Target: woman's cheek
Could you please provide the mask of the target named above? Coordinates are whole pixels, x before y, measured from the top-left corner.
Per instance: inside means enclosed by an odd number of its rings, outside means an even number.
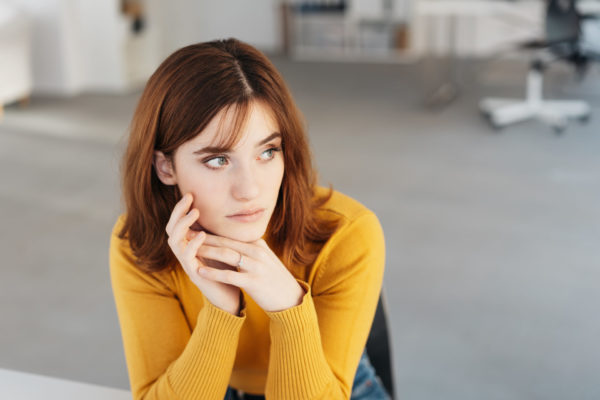
[[[217,210],[206,208],[200,209],[199,207],[200,213],[198,220],[198,223],[206,230],[212,233],[217,233],[215,232],[219,230],[220,226],[218,219],[219,212]]]

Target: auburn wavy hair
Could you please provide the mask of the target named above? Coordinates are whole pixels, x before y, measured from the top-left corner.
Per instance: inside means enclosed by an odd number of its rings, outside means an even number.
[[[172,163],[176,148],[198,135],[222,109],[233,109],[235,114],[234,129],[220,139],[230,148],[237,142],[252,101],[261,101],[272,111],[281,133],[284,162],[284,174],[277,202],[266,232],[272,248],[287,266],[309,266],[314,262],[321,247],[336,229],[336,222],[319,217],[317,210],[331,197],[332,189],[325,197],[317,198],[314,191],[317,178],[312,161],[302,116],[281,76],[266,56],[251,46],[234,38],[189,45],[178,50],[163,61],[147,82],[131,122],[128,142],[121,164],[122,199],[125,209],[125,219],[119,238],[128,240],[138,267],[149,273],[175,267],[178,261],[167,243],[166,225],[174,207],[182,195],[176,185],[165,185],[159,180],[153,165],[154,150],[162,151]]]

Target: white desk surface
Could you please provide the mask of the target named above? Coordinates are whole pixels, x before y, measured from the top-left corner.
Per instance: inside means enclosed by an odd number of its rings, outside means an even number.
[[[468,15],[477,16],[494,15],[500,13],[513,11],[515,3],[512,1],[493,0],[489,1],[481,0],[419,0],[415,2],[415,13],[418,15],[428,15],[432,16],[437,15],[443,16],[452,15]]]
[[[74,399],[97,400],[131,400],[132,396],[129,391],[73,381],[29,373],[4,369],[0,369],[0,399],[21,400],[31,400],[35,399],[52,400],[67,400]]]
[[[439,15],[443,16],[450,15],[466,15],[479,16],[518,13],[522,12],[522,7],[533,6],[538,7],[542,12],[545,8],[544,3],[538,0],[524,0],[518,1],[504,0],[419,0],[414,3],[416,15]],[[583,0],[576,3],[577,9],[584,14],[596,14],[600,13],[600,0]]]

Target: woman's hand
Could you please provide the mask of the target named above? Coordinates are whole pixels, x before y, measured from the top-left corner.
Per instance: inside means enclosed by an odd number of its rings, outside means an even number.
[[[208,234],[198,253],[202,258],[213,260],[233,266],[239,267],[239,271],[217,269],[202,265],[199,269],[200,275],[213,281],[236,286],[243,289],[263,310],[272,312],[284,310],[300,304],[305,293],[303,289],[289,271],[272,251],[263,239],[249,243],[242,242],[223,237]]]
[[[204,278],[198,274],[198,270],[206,265],[197,256],[198,251],[206,239],[206,232],[194,232],[189,229],[198,218],[199,212],[196,208],[188,212],[194,196],[188,192],[175,206],[166,227],[166,231],[169,237],[168,244],[190,279],[213,305],[234,315],[238,315],[240,310],[240,291],[238,287]]]

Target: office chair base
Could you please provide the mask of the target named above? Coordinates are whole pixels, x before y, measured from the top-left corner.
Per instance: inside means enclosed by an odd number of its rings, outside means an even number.
[[[557,131],[561,131],[565,129],[569,120],[576,119],[585,122],[589,117],[591,113],[590,107],[586,102],[577,100],[550,100],[530,101],[515,99],[487,98],[481,101],[479,105],[481,110],[495,128],[500,128],[514,123],[531,119],[537,119],[550,125]]]

